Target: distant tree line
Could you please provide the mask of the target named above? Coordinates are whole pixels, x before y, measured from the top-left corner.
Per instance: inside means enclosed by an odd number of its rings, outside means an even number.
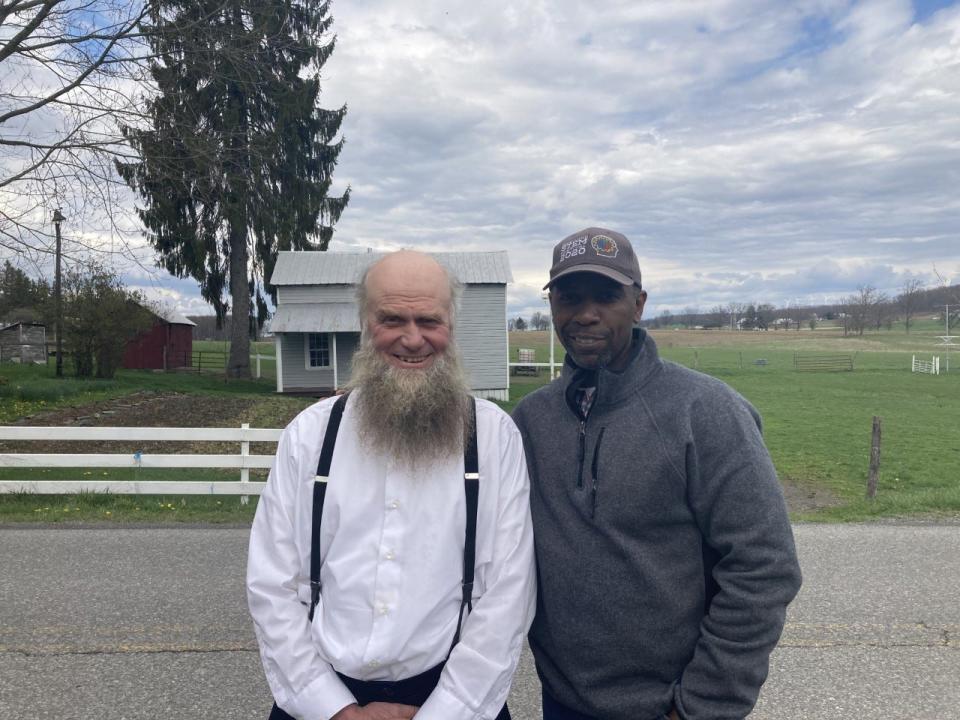
[[[898,293],[892,296],[870,285],[859,285],[855,291],[835,304],[806,305],[792,304],[778,307],[769,303],[732,303],[714,306],[708,311],[686,306],[680,313],[664,309],[656,317],[644,319],[640,325],[653,329],[674,327],[712,329],[755,330],[799,330],[804,327],[814,330],[821,321],[829,321],[840,325],[845,335],[862,335],[868,330],[891,329],[895,322],[902,321],[906,332],[910,332],[919,314],[934,314],[945,327],[945,306],[950,305],[950,329],[960,327],[960,285],[927,287],[918,279],[909,279],[901,286]],[[549,330],[551,317],[538,311],[527,318],[519,316],[508,318],[508,331]],[[199,325],[199,318],[191,318]]]
[[[523,331],[530,330],[541,331],[550,329],[551,320],[550,316],[537,311],[527,320],[520,316],[512,318],[508,318],[508,331]]]
[[[677,313],[665,309],[656,317],[643,320],[641,325],[651,328],[673,327],[715,329],[720,328],[747,330],[799,330],[803,327],[814,329],[823,320],[835,322],[843,328],[844,334],[862,335],[867,330],[891,329],[895,322],[902,321],[906,333],[910,332],[918,316],[932,314],[946,327],[945,306],[951,305],[949,323],[951,329],[960,326],[960,285],[927,288],[917,279],[910,279],[901,286],[898,293],[892,296],[871,285],[859,285],[855,291],[835,304],[806,305],[792,304],[778,307],[768,303],[730,303],[726,305],[717,305],[706,312],[694,307],[688,307]]]

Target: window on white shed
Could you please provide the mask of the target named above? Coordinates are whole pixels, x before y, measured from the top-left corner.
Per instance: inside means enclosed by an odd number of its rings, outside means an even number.
[[[329,367],[331,364],[329,334],[315,333],[310,333],[308,336],[308,344],[307,361],[309,367]]]

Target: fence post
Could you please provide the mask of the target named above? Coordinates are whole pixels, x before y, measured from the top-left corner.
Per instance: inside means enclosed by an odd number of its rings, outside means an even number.
[[[250,453],[250,443],[245,437],[241,442],[241,456],[246,459]],[[241,484],[245,483],[249,483],[249,470],[246,466],[241,469],[241,475],[240,480]],[[249,503],[249,495],[242,495],[240,501],[243,506]],[[241,423],[241,429],[244,430],[250,429],[249,423]]]
[[[881,422],[881,418],[877,416],[873,416],[872,435],[869,471],[867,483],[867,498],[872,499],[876,496],[880,467]]]
[[[259,379],[261,378],[261,356],[259,352],[256,355],[256,378]]]

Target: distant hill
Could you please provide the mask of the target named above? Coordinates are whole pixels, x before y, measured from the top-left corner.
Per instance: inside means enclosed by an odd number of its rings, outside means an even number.
[[[776,308],[768,304],[754,305],[750,303],[740,303],[737,310],[730,306],[716,307],[704,312],[689,311],[645,318],[640,322],[643,327],[675,326],[711,328],[731,326],[731,313],[736,318],[742,317],[750,307],[758,315],[765,315],[765,321],[772,328],[779,325],[778,320],[788,321],[795,326],[797,322],[804,323],[812,316],[830,320],[841,316],[844,311],[844,303],[786,307]],[[951,306],[951,317],[955,317],[960,310],[960,284],[931,288],[921,291],[914,308],[914,315],[940,314],[941,318],[946,304]],[[901,318],[901,307],[894,295],[879,307],[885,308],[884,317],[894,319]]]

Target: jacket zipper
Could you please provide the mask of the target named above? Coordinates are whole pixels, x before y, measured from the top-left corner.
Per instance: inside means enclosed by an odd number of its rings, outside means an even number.
[[[591,518],[594,518],[597,504],[598,482],[598,464],[600,447],[605,430],[605,426],[600,429],[596,443],[592,462],[591,473],[592,477],[591,498]]]
[[[586,442],[585,432],[586,418],[582,418],[579,426],[578,449],[578,461],[577,484],[578,489],[583,489],[583,473],[585,458],[585,440]]]

